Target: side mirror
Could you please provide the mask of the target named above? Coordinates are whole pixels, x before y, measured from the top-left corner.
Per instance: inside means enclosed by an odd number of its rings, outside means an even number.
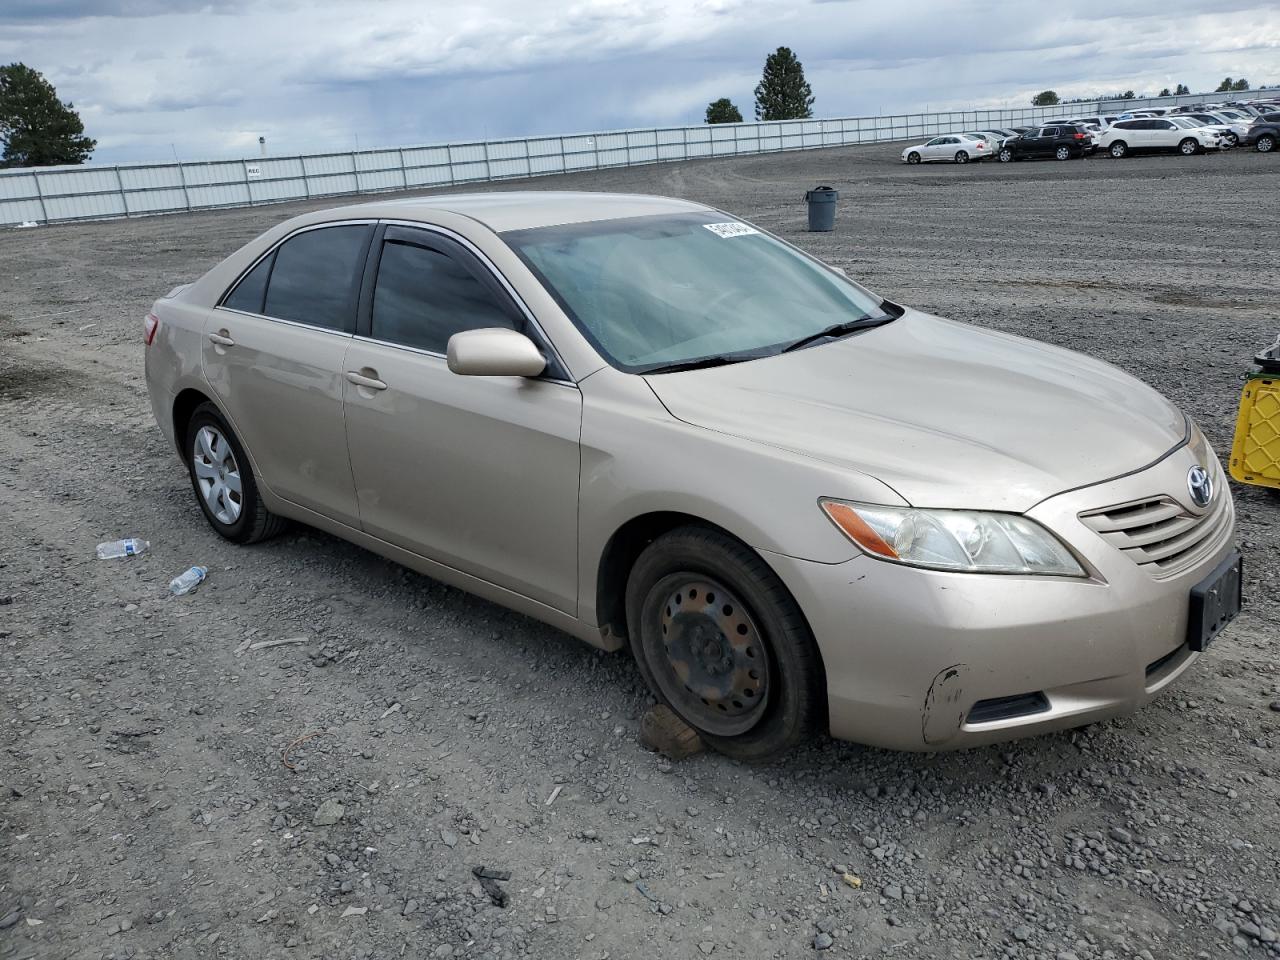
[[[513,330],[501,328],[487,328],[460,332],[450,337],[447,346],[447,364],[452,373],[467,376],[499,376],[536,377],[546,369],[546,360],[535,344],[526,336]]]

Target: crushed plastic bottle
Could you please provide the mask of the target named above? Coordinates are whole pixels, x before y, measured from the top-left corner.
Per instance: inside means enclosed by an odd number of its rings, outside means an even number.
[[[175,596],[180,596],[193,592],[207,576],[207,568],[200,566],[193,566],[182,574],[171,581],[169,587],[171,593]]]
[[[111,559],[141,554],[149,548],[149,541],[136,538],[128,538],[115,541],[100,543],[95,550],[98,559]]]

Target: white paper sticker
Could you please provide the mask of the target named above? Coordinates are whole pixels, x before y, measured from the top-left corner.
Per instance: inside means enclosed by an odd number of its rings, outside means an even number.
[[[246,174],[247,178],[256,179],[261,177],[261,168],[257,165],[246,165]]]
[[[756,234],[760,233],[757,229],[741,222],[707,223],[702,226],[722,238],[729,238]]]

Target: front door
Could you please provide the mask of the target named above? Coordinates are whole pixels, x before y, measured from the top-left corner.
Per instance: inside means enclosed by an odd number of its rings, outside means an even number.
[[[445,357],[449,336],[468,329],[507,326],[538,337],[491,270],[461,243],[424,229],[388,225],[370,272],[374,285],[344,365],[347,436],[363,528],[373,536],[571,614],[577,614],[577,522],[582,402],[577,386],[556,377],[554,368],[542,378],[460,376],[449,371]]]
[[[207,319],[203,344],[203,369],[220,405],[256,465],[260,480],[277,496],[356,528],[358,512],[346,444],[343,414],[343,360],[352,337],[360,278],[373,225],[358,223],[307,229],[293,235],[249,271]]]

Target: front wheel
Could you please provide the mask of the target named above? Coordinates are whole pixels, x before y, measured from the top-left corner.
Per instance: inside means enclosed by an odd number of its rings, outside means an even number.
[[[757,762],[773,759],[813,736],[825,721],[825,679],[818,650],[798,605],[775,574],[754,551],[718,530],[688,525],[668,532],[651,543],[637,559],[627,582],[626,602],[629,642],[643,677],[657,698],[695,728],[711,747],[735,759]]]
[[[1012,151],[1007,148],[1002,148],[998,154],[1000,162],[1007,163],[1012,162],[1014,158]]]
[[[1270,152],[1276,147],[1276,138],[1270,134],[1264,134],[1257,139],[1256,146],[1257,151],[1265,153]]]
[[[1125,157],[1129,151],[1126,143],[1122,141],[1117,141],[1112,143],[1109,149],[1110,155],[1114,158],[1119,159]]]
[[[968,163],[970,158],[968,153],[964,150],[956,152],[954,159],[957,164],[963,164]]]
[[[1179,145],[1179,150],[1185,156],[1193,155],[1199,152],[1200,148],[1200,144],[1193,138],[1185,138]]]
[[[1238,146],[1240,142],[1238,134],[1233,133],[1228,133],[1224,136],[1229,146],[1234,147]]]
[[[184,448],[193,488],[198,502],[210,525],[225,539],[241,544],[257,542],[275,535],[284,528],[286,521],[267,510],[260,497],[249,460],[238,440],[214,404],[206,402],[195,410],[188,424]]]
[[[1055,152],[1055,158],[1060,161],[1064,161],[1069,159],[1071,155],[1071,152],[1069,148],[1065,146],[1059,146]]]
[[[921,163],[921,157],[919,153],[913,151],[907,155],[907,162],[912,165]]]

